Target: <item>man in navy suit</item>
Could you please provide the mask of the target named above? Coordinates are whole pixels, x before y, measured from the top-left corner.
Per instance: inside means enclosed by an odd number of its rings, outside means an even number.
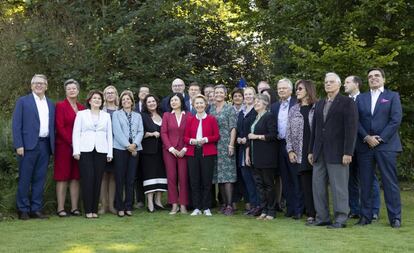
[[[185,84],[183,80],[179,78],[175,78],[177,79],[174,79],[171,85],[172,94],[176,93],[180,93],[183,94],[185,102],[186,104],[189,99],[190,99],[188,95],[186,94],[185,93]],[[171,95],[167,95],[169,96],[164,97],[161,102],[161,110],[164,112],[171,112],[171,107],[169,103],[169,99]]]
[[[362,168],[359,173],[361,188],[361,217],[357,225],[366,225],[370,223],[373,217],[371,199],[372,192],[371,188],[375,172],[375,164],[379,168],[383,185],[385,201],[388,213],[388,217],[391,227],[398,228],[401,226],[401,209],[400,190],[398,184],[396,164],[397,162],[397,154],[402,151],[402,147],[398,133],[402,118],[402,110],[399,93],[384,89],[385,77],[384,71],[379,68],[373,68],[368,71],[368,79],[370,90],[358,96],[357,103],[359,114],[359,122],[357,146],[358,162]]]
[[[50,155],[54,153],[54,137],[55,131],[54,126],[55,106],[45,95],[48,85],[46,75],[35,74],[31,81],[31,94],[21,97],[17,101],[13,115],[12,125],[13,137],[13,142],[18,156],[19,166],[19,178],[17,194],[17,206],[19,219],[26,220],[30,218],[49,218],[40,211],[42,211],[44,187]]]
[[[360,219],[360,188],[358,172],[360,170],[357,159],[357,155],[355,151],[353,159],[349,167],[349,181],[348,185],[349,199],[349,205],[350,209],[349,218]],[[345,78],[344,85],[345,91],[355,102],[360,93],[360,88],[362,85],[362,79],[357,76],[352,75]],[[372,197],[373,219],[378,221],[381,200],[380,197],[380,188],[378,180],[375,175],[372,188]]]
[[[186,106],[186,110],[188,111],[193,115],[197,114],[196,113],[196,111],[193,107],[191,103],[192,103],[192,98],[199,94],[201,94],[201,87],[197,82],[193,82],[188,86],[188,90],[189,100],[185,101]]]
[[[276,119],[277,135],[279,142],[279,146],[278,173],[275,174],[281,174],[283,193],[286,199],[286,211],[285,216],[297,219],[301,218],[304,206],[303,201],[303,194],[300,187],[300,183],[297,171],[295,170],[295,166],[292,166],[289,160],[286,148],[286,133],[289,109],[295,104],[297,103],[297,99],[292,96],[293,86],[292,82],[289,79],[285,78],[278,81],[277,86],[278,95],[280,100],[271,105],[271,111]]]

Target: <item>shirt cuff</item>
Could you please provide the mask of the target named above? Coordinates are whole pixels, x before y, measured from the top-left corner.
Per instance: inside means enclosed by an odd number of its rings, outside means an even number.
[[[168,150],[169,152],[173,152],[171,151],[174,150],[174,147],[170,147]]]

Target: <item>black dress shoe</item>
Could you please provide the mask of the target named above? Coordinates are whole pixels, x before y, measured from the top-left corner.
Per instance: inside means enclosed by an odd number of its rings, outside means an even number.
[[[284,216],[288,218],[292,217],[294,215],[290,213],[285,213]]]
[[[49,217],[41,212],[39,211],[35,212],[30,212],[29,216],[31,217],[29,218],[40,219],[49,219]]]
[[[351,213],[348,215],[348,218],[353,219],[358,219],[361,217],[357,214]]]
[[[401,223],[400,220],[396,219],[392,221],[391,226],[393,228],[397,228],[397,229],[401,227]]]
[[[28,212],[18,212],[18,219],[22,220],[26,220],[30,219]]]
[[[363,226],[367,225],[371,223],[369,220],[364,217],[361,217],[357,223],[354,225]]]
[[[302,218],[302,215],[300,214],[295,214],[297,215],[292,215],[292,219],[298,220]]]
[[[330,221],[324,222],[320,221],[318,222],[315,220],[311,221],[309,221],[304,225],[311,226],[328,226],[332,224]]]
[[[340,222],[336,222],[332,224],[327,226],[328,229],[336,229],[345,228],[346,226],[346,224],[338,223]]]

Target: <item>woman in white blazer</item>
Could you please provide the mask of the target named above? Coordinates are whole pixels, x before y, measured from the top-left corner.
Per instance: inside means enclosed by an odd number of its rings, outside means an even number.
[[[75,120],[72,138],[73,148],[73,155],[75,159],[79,160],[80,176],[80,180],[82,191],[83,204],[86,218],[97,218],[98,207],[102,177],[106,162],[111,162],[113,155],[112,147],[113,143],[112,136],[112,127],[110,115],[102,110],[103,104],[103,95],[101,91],[93,90],[87,95],[87,105],[88,109],[83,111],[78,112]]]
[[[138,163],[138,151],[142,149],[141,141],[142,141],[144,132],[142,119],[140,114],[134,111],[133,112],[134,104],[133,92],[126,90],[120,94],[120,110],[114,112],[112,118],[114,144],[113,145],[116,188],[115,201],[118,217],[132,216],[134,189],[135,174]]]

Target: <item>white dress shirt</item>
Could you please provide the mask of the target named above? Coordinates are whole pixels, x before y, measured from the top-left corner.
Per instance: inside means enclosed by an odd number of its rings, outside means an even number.
[[[371,113],[373,116],[375,108],[375,107],[378,99],[381,93],[384,92],[384,87],[380,87],[380,88],[373,90],[371,88]]]
[[[349,95],[349,97],[353,99],[355,102],[357,98],[357,96],[361,93],[359,91],[354,95]]]
[[[45,96],[44,95],[42,99],[33,92],[33,94],[38,112],[40,123],[39,137],[47,137],[49,134],[49,110],[47,100]]]

